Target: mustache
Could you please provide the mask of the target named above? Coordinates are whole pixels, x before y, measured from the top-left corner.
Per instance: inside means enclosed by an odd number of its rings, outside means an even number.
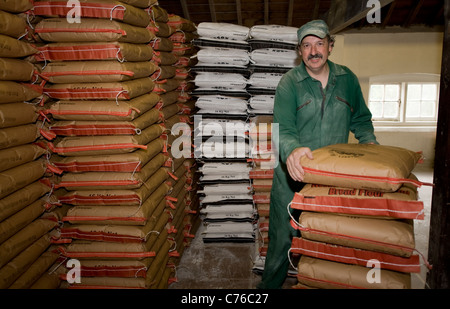
[[[319,53],[317,54],[312,54],[308,56],[308,60],[316,58],[321,59],[323,58],[323,55]]]

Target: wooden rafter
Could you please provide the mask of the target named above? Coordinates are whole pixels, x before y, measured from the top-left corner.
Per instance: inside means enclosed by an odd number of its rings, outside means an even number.
[[[181,0],[181,4],[183,12],[184,18],[188,19],[189,21],[190,19],[189,11],[187,5],[186,0]]]
[[[330,7],[326,15],[326,20],[329,26],[331,34],[335,34],[344,29],[348,26],[366,17],[372,8],[366,6],[368,1],[341,0],[333,0],[330,5]],[[380,9],[390,3],[395,0],[380,0]]]
[[[238,24],[241,25],[242,25],[243,21],[242,20],[242,15],[241,0],[236,0],[236,6],[237,16]]]
[[[319,16],[320,0],[315,0],[315,4],[313,14],[312,14],[314,21],[316,18],[317,20]]]
[[[389,22],[393,14],[395,7],[397,3],[396,1],[395,1],[391,3],[388,11],[386,16],[383,20],[381,26],[382,29],[384,29]]]
[[[405,27],[409,27],[416,17],[420,9],[423,4],[424,0],[417,0],[415,5],[410,12],[403,26]]]
[[[450,289],[450,230],[450,188],[448,185],[450,178],[450,171],[448,167],[450,163],[450,126],[449,122],[450,116],[450,109],[448,103],[450,99],[450,0],[445,0],[443,50],[442,54],[441,75],[440,92],[436,138],[433,187],[432,203],[430,217],[430,226],[429,241],[428,260],[433,267],[427,274],[427,282],[430,289]]]
[[[294,0],[290,0],[289,2],[288,15],[287,24],[288,26],[292,26],[293,14]]]
[[[217,22],[217,17],[215,9],[215,5],[214,0],[208,0],[209,5],[210,9],[211,18],[212,22]]]
[[[264,22],[266,25],[269,24],[269,0],[264,0]]]

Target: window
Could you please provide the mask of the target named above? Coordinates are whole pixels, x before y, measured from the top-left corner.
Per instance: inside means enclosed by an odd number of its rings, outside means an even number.
[[[437,120],[437,113],[439,97],[439,75],[427,74],[410,74],[406,75],[401,75],[379,76],[370,79],[368,106],[372,113],[373,119],[375,125],[391,124],[408,125],[435,125]]]

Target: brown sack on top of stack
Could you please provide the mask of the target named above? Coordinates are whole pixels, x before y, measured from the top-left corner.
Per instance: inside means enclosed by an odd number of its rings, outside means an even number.
[[[421,154],[404,148],[371,144],[337,144],[320,148],[313,151],[313,160],[303,157],[300,162],[305,172],[304,182],[308,183],[355,188],[367,189],[393,192],[399,189],[402,184],[409,183],[419,186],[423,185],[418,181],[414,181],[408,178],[416,165],[422,158]]]

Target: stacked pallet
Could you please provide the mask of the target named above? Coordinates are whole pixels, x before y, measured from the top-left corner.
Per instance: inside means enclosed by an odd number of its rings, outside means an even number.
[[[33,7],[31,1],[3,1],[0,5],[0,141],[0,288],[12,288],[16,289],[33,288],[40,286],[38,282],[54,262],[58,259],[59,255],[51,251],[52,240],[59,235],[57,230],[58,222],[52,219],[49,213],[55,210],[57,201],[51,188],[40,181],[47,176],[46,148],[41,145],[39,129],[41,124],[39,114],[39,103],[42,98],[42,90],[39,84],[38,69],[25,58],[38,52],[32,44],[32,38],[28,36],[27,12]]]
[[[201,176],[199,180],[201,199],[201,210],[204,215],[205,228],[203,235],[203,242],[253,242],[255,236],[253,224],[256,217],[252,200],[251,189],[251,181],[249,177],[249,165],[247,161],[249,154],[248,126],[247,122],[248,94],[246,90],[249,73],[247,69],[249,62],[248,27],[222,23],[213,23],[205,22],[198,25],[198,38],[193,42],[199,49],[196,55],[197,64],[193,67],[195,88],[192,93],[197,98],[196,103],[198,110],[195,123],[195,149],[194,154],[201,165],[199,169]]]
[[[188,163],[175,161],[171,155],[169,140],[172,128],[184,114],[190,114],[192,110],[187,102],[179,102],[186,76],[178,77],[173,65],[178,62],[178,56],[172,53],[173,43],[167,38],[176,31],[168,25],[168,13],[153,0],[127,1],[106,1],[80,0],[79,22],[70,22],[67,17],[70,9],[57,1],[35,1],[34,13],[45,18],[37,24],[35,31],[46,44],[39,48],[42,67],[41,76],[47,80],[43,92],[50,98],[43,111],[49,122],[42,134],[49,140],[48,146],[52,154],[49,162],[62,173],[48,180],[52,186],[66,191],[58,200],[71,208],[63,218],[64,225],[61,229],[61,239],[68,243],[57,248],[63,257],[80,260],[81,271],[77,279],[69,269],[61,287],[74,288],[166,288],[175,270],[167,265],[174,262],[173,257],[178,258],[184,239],[185,208],[184,197],[178,181],[192,174]]]
[[[290,207],[302,211],[299,218],[292,218],[292,224],[300,230],[302,236],[293,239],[291,253],[300,254],[297,271],[298,288],[347,288],[404,289],[411,288],[411,273],[421,272],[420,254],[416,254],[413,225],[413,220],[423,220],[423,203],[418,200],[417,187],[423,185],[411,172],[420,158],[420,154],[398,147],[375,145],[341,144],[324,147],[313,152],[314,160],[302,161],[306,172],[305,181],[307,185],[295,195]]]

